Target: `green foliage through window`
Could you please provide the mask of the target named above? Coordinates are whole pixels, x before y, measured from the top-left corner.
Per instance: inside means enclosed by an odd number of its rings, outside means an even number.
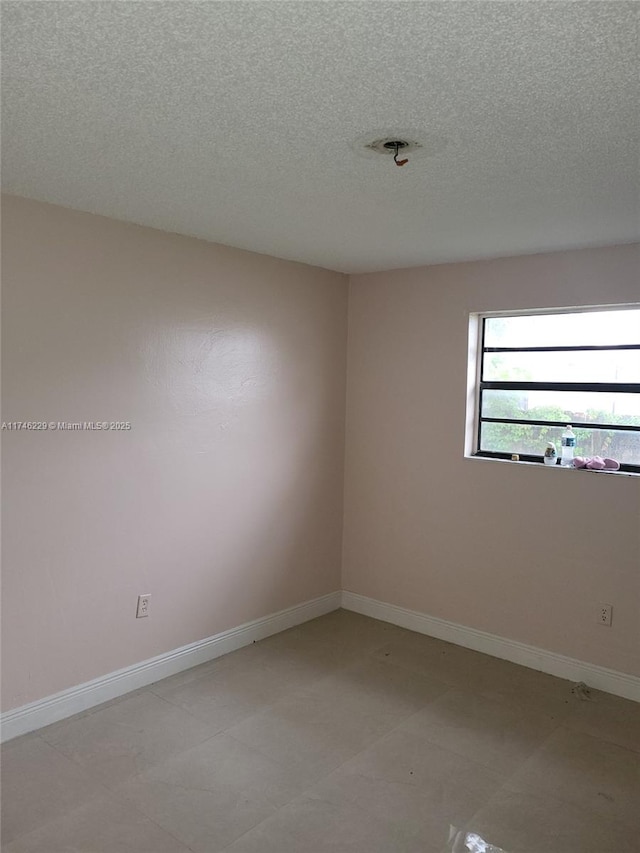
[[[572,424],[577,440],[575,455],[612,457],[629,469],[640,470],[640,308],[601,311],[488,317],[484,319],[479,440],[478,452],[500,455],[520,454],[541,459],[548,442],[554,442],[560,454],[561,437],[565,424]]]

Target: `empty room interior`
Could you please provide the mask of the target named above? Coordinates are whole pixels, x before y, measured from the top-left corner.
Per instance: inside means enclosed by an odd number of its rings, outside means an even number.
[[[149,2],[2,0],[2,798],[1,853],[639,853],[640,837],[640,6],[635,2],[444,0],[248,0]]]

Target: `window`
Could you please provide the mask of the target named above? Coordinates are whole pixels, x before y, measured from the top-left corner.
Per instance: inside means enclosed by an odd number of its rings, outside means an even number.
[[[476,417],[475,455],[502,458],[518,454],[521,460],[542,462],[547,442],[554,441],[560,454],[561,435],[566,425],[571,423],[576,437],[575,455],[611,457],[621,463],[621,470],[640,472],[640,306],[617,307],[608,309],[480,316],[479,331],[481,338]]]

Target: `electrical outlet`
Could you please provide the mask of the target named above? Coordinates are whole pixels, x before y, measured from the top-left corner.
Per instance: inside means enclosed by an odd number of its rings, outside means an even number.
[[[598,607],[598,622],[602,625],[611,626],[612,622],[612,605],[603,604]]]
[[[141,618],[149,616],[150,602],[151,594],[138,595],[136,618]]]

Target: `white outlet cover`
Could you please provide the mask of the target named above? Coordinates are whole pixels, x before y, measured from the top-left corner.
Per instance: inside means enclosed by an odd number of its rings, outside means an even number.
[[[612,620],[612,605],[600,604],[599,612],[599,623],[606,626],[611,626]]]
[[[149,615],[150,600],[151,596],[150,594],[139,595],[138,598],[136,616],[136,618],[141,618],[148,617]]]

